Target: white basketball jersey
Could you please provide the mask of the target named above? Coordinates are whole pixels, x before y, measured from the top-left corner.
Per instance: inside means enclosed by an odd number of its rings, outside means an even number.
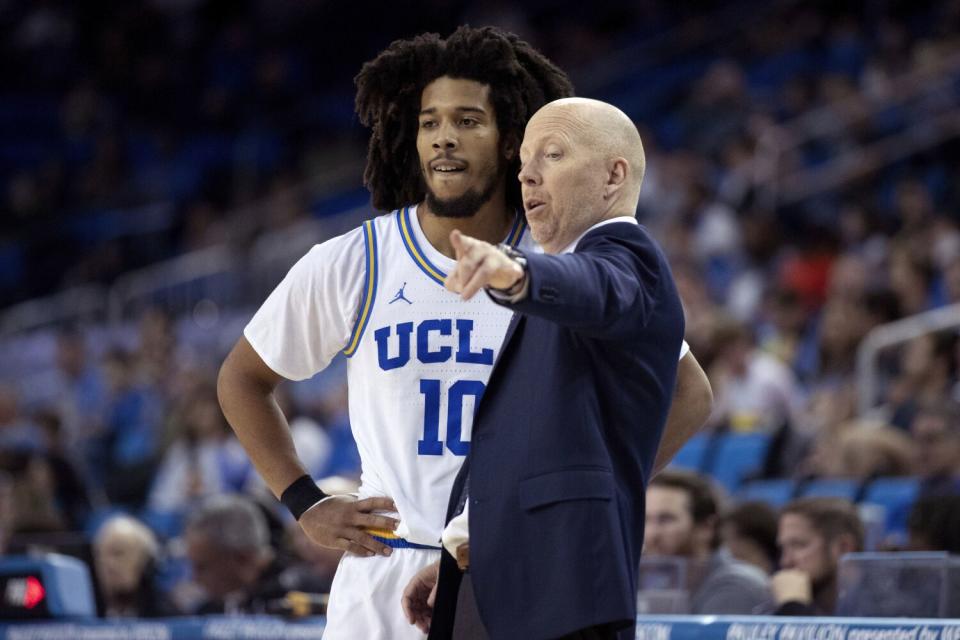
[[[365,223],[364,230],[368,254],[368,277],[355,330],[347,347],[350,420],[362,461],[361,497],[388,496],[394,499],[401,517],[397,535],[414,543],[438,546],[452,483],[468,452],[475,408],[482,395],[513,312],[494,303],[482,292],[467,302],[442,286],[455,262],[434,249],[421,230],[414,206]],[[519,215],[506,241],[527,251],[534,251],[523,217]]]

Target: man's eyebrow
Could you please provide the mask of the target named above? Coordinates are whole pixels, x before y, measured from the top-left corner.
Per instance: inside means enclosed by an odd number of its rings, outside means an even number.
[[[480,114],[486,115],[487,111],[483,108],[478,106],[457,106],[454,110],[461,112],[479,113]],[[421,115],[431,115],[436,113],[437,109],[434,107],[428,107],[430,108],[421,109],[419,113]]]

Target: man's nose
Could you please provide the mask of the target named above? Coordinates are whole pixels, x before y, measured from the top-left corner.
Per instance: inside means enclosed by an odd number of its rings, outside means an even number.
[[[518,177],[522,185],[527,186],[536,186],[540,184],[540,176],[532,162],[530,163],[526,163],[522,165]]]
[[[440,124],[435,131],[435,136],[432,145],[433,149],[438,151],[443,150],[454,150],[458,148],[459,142],[455,129],[447,124]]]

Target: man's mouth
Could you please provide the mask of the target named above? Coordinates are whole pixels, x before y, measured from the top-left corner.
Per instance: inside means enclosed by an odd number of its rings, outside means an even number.
[[[524,207],[527,214],[536,213],[545,205],[545,201],[535,198],[529,198],[524,201]]]
[[[430,169],[435,173],[442,175],[451,175],[464,172],[466,169],[466,163],[458,160],[444,159],[435,160],[430,163]]]

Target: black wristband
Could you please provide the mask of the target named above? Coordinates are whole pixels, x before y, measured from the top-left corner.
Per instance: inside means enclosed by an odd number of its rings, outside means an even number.
[[[297,521],[302,515],[302,514],[321,500],[328,497],[316,484],[310,475],[305,474],[296,480],[283,491],[280,500],[289,510]]]

